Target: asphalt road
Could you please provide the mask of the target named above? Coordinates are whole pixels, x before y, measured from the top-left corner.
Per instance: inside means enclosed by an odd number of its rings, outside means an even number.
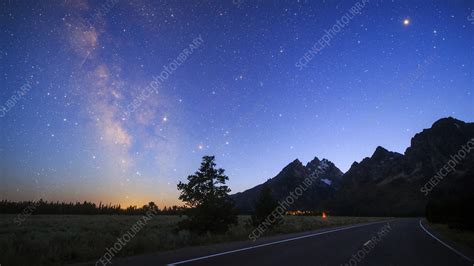
[[[474,265],[470,255],[470,250],[467,252],[451,242],[442,239],[435,233],[431,231],[417,219],[397,219],[390,221],[321,230],[316,231],[264,239],[254,242],[244,242],[216,245],[209,247],[190,248],[161,254],[140,256],[114,260],[114,265],[254,265],[383,265],[425,265],[430,266],[445,265],[449,266],[462,265]]]

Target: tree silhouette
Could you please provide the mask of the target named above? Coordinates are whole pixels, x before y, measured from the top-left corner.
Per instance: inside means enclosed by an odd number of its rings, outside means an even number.
[[[264,186],[261,191],[256,203],[255,204],[255,212],[251,217],[251,221],[254,226],[258,226],[259,225],[266,220],[278,206],[278,202],[273,198],[270,188],[268,186]],[[272,223],[270,227],[274,227],[282,222],[282,217],[280,216],[274,217],[276,216],[271,216],[271,219],[267,219]]]
[[[199,233],[211,232],[216,233],[221,233],[227,231],[230,225],[238,223],[233,201],[230,198],[228,194],[231,190],[224,184],[229,178],[224,173],[225,170],[221,168],[215,169],[215,156],[204,156],[199,170],[192,175],[187,176],[188,183],[179,182],[177,186],[181,192],[179,199],[184,201],[189,208],[187,211],[188,218],[183,221],[179,224],[179,229],[185,229]]]

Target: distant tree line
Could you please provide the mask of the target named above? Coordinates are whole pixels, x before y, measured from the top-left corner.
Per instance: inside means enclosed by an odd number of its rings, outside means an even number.
[[[176,206],[165,207],[161,209],[153,202],[148,203],[148,205],[143,205],[142,207],[130,206],[123,208],[119,205],[105,204],[99,203],[98,205],[94,203],[85,201],[72,203],[73,202],[49,202],[41,199],[38,201],[25,201],[17,202],[5,200],[0,201],[0,213],[5,214],[16,214],[21,213],[28,209],[32,215],[43,214],[74,215],[98,215],[102,214],[111,215],[144,215],[149,209],[155,209],[159,214],[166,215],[181,215],[184,211],[184,207]]]

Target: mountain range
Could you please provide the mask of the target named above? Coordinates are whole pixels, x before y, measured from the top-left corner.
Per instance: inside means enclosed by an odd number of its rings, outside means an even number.
[[[359,162],[354,162],[345,174],[333,163],[325,158],[321,160],[316,157],[305,165],[297,159],[287,165],[276,176],[257,186],[231,196],[241,213],[251,213],[263,187],[269,187],[275,200],[281,200],[286,197],[307,178],[312,176],[317,169],[321,170],[309,188],[290,206],[288,210],[301,210],[324,211],[338,215],[377,216],[420,216],[428,212],[427,206],[437,206],[435,213],[439,210],[465,212],[463,202],[473,202],[474,174],[474,123],[468,123],[449,117],[438,120],[429,128],[424,130],[413,137],[410,145],[403,154],[389,151],[382,147],[377,147],[372,155]]]

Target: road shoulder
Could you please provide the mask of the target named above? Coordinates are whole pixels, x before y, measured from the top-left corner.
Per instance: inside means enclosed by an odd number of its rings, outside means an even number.
[[[452,249],[454,253],[456,253],[460,256],[468,260],[472,263],[474,263],[474,250],[471,248],[461,243],[456,242],[449,238],[444,234],[441,233],[436,230],[424,219],[420,219],[419,223],[422,230],[426,230],[425,232],[428,236],[433,238],[442,245],[449,249]]]

